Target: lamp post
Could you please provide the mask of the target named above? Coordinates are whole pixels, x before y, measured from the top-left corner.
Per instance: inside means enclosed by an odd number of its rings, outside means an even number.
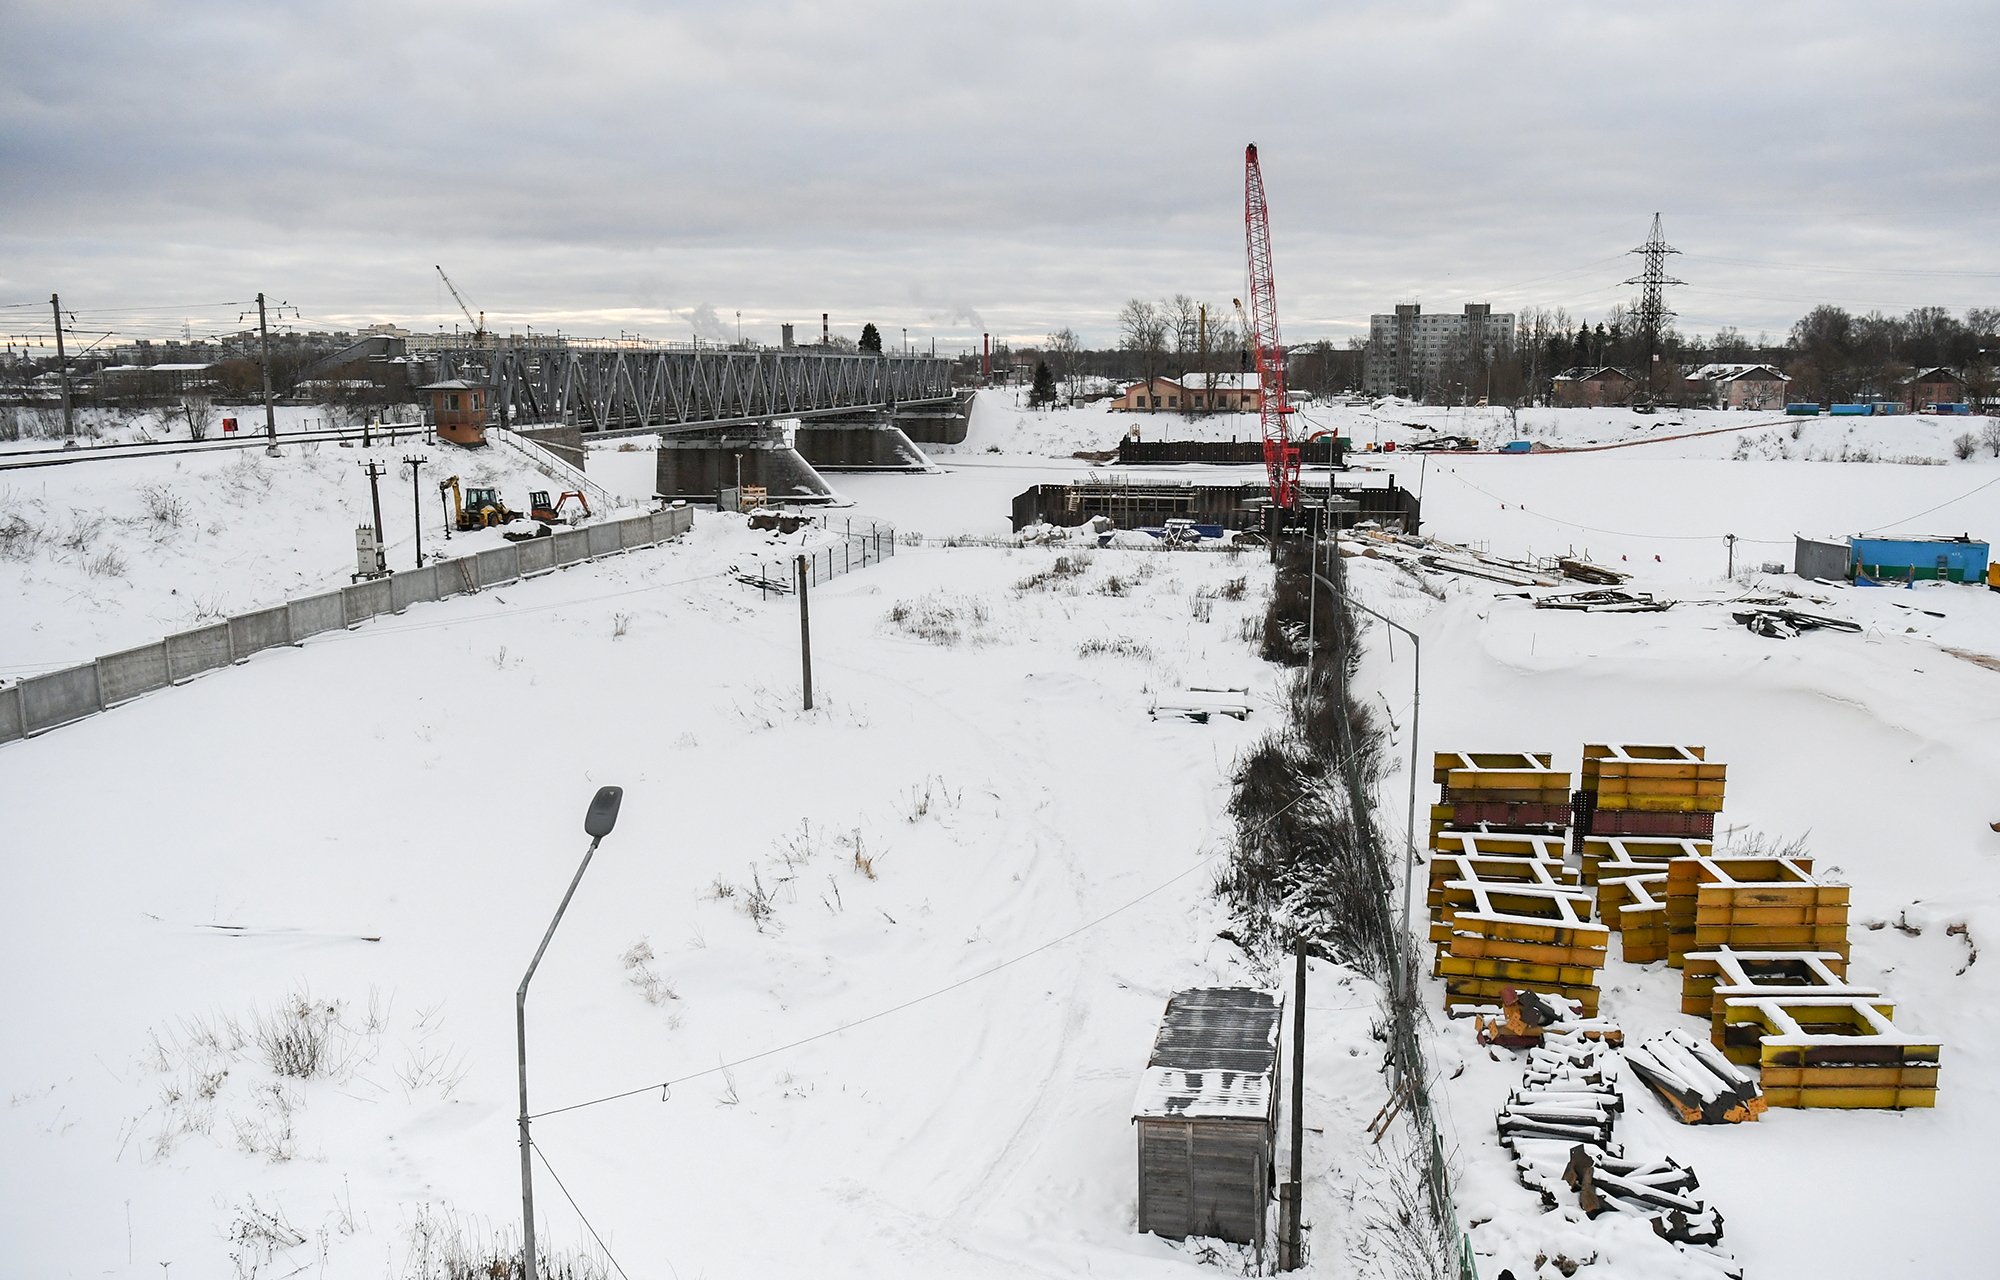
[[[523,1280],[537,1280],[531,1160],[531,1146],[525,1038],[525,1004],[529,983],[599,843],[614,828],[622,798],[622,787],[606,786],[597,791],[587,811],[584,827],[591,843],[538,948],[517,991],[517,1037],[520,1111],[518,1119],[524,1216]]]

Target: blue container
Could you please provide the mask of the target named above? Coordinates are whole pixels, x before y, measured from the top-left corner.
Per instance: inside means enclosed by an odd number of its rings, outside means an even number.
[[[1856,539],[1850,541],[1850,567],[1860,575],[1884,582],[1934,580],[1983,583],[1988,576],[1989,545],[1984,542],[1950,539]]]
[[[1870,414],[1871,410],[1870,405],[1857,403],[1849,404],[1833,404],[1828,411],[1831,416],[1865,416]]]
[[[1875,402],[1870,406],[1873,414],[1877,416],[1892,416],[1898,413],[1901,407],[1897,402],[1885,402]]]
[[[1507,453],[1527,453],[1532,451],[1532,442],[1524,440],[1516,440],[1501,446],[1498,452]]]
[[[1971,411],[1970,403],[1938,403],[1931,408],[1934,413],[1942,415],[1969,415]]]
[[[1814,403],[1787,403],[1785,413],[1792,416],[1816,416],[1821,412],[1819,404]]]

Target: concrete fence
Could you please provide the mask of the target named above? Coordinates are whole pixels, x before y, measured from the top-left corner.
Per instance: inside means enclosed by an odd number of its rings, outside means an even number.
[[[0,743],[32,736],[207,672],[240,662],[265,649],[298,644],[315,634],[354,627],[378,615],[401,613],[410,607],[550,572],[563,566],[665,542],[692,528],[692,510],[682,503],[667,510],[556,533],[550,537],[515,543],[243,614],[72,667],[27,678],[0,691]]]

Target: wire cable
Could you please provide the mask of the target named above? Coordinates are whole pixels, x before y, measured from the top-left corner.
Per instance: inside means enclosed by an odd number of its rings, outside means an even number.
[[[722,1072],[834,1036],[922,1004],[1000,972],[1084,934],[1145,901],[1228,853],[1227,847],[1201,857],[1174,876],[1121,905],[1072,930],[1020,954],[944,986],[847,1023],[769,1049],[681,1076],[530,1115],[531,1121],[647,1093]],[[1315,793],[1306,791],[1255,826],[1246,835],[1262,829]]]
[[[577,1215],[612,1265],[625,1280],[629,1280],[629,1276],[611,1253],[599,1234],[578,1205],[546,1157],[539,1144],[531,1141],[530,1145]],[[670,1260],[669,1269],[673,1270]]]

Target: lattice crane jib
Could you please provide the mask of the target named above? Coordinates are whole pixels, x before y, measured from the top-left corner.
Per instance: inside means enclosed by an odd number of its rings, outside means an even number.
[[[1256,146],[1252,143],[1246,149],[1245,223],[1250,289],[1250,320],[1260,387],[1260,418],[1273,506],[1289,510],[1296,505],[1300,465],[1299,451],[1289,432],[1283,352],[1280,340],[1267,208]]]

